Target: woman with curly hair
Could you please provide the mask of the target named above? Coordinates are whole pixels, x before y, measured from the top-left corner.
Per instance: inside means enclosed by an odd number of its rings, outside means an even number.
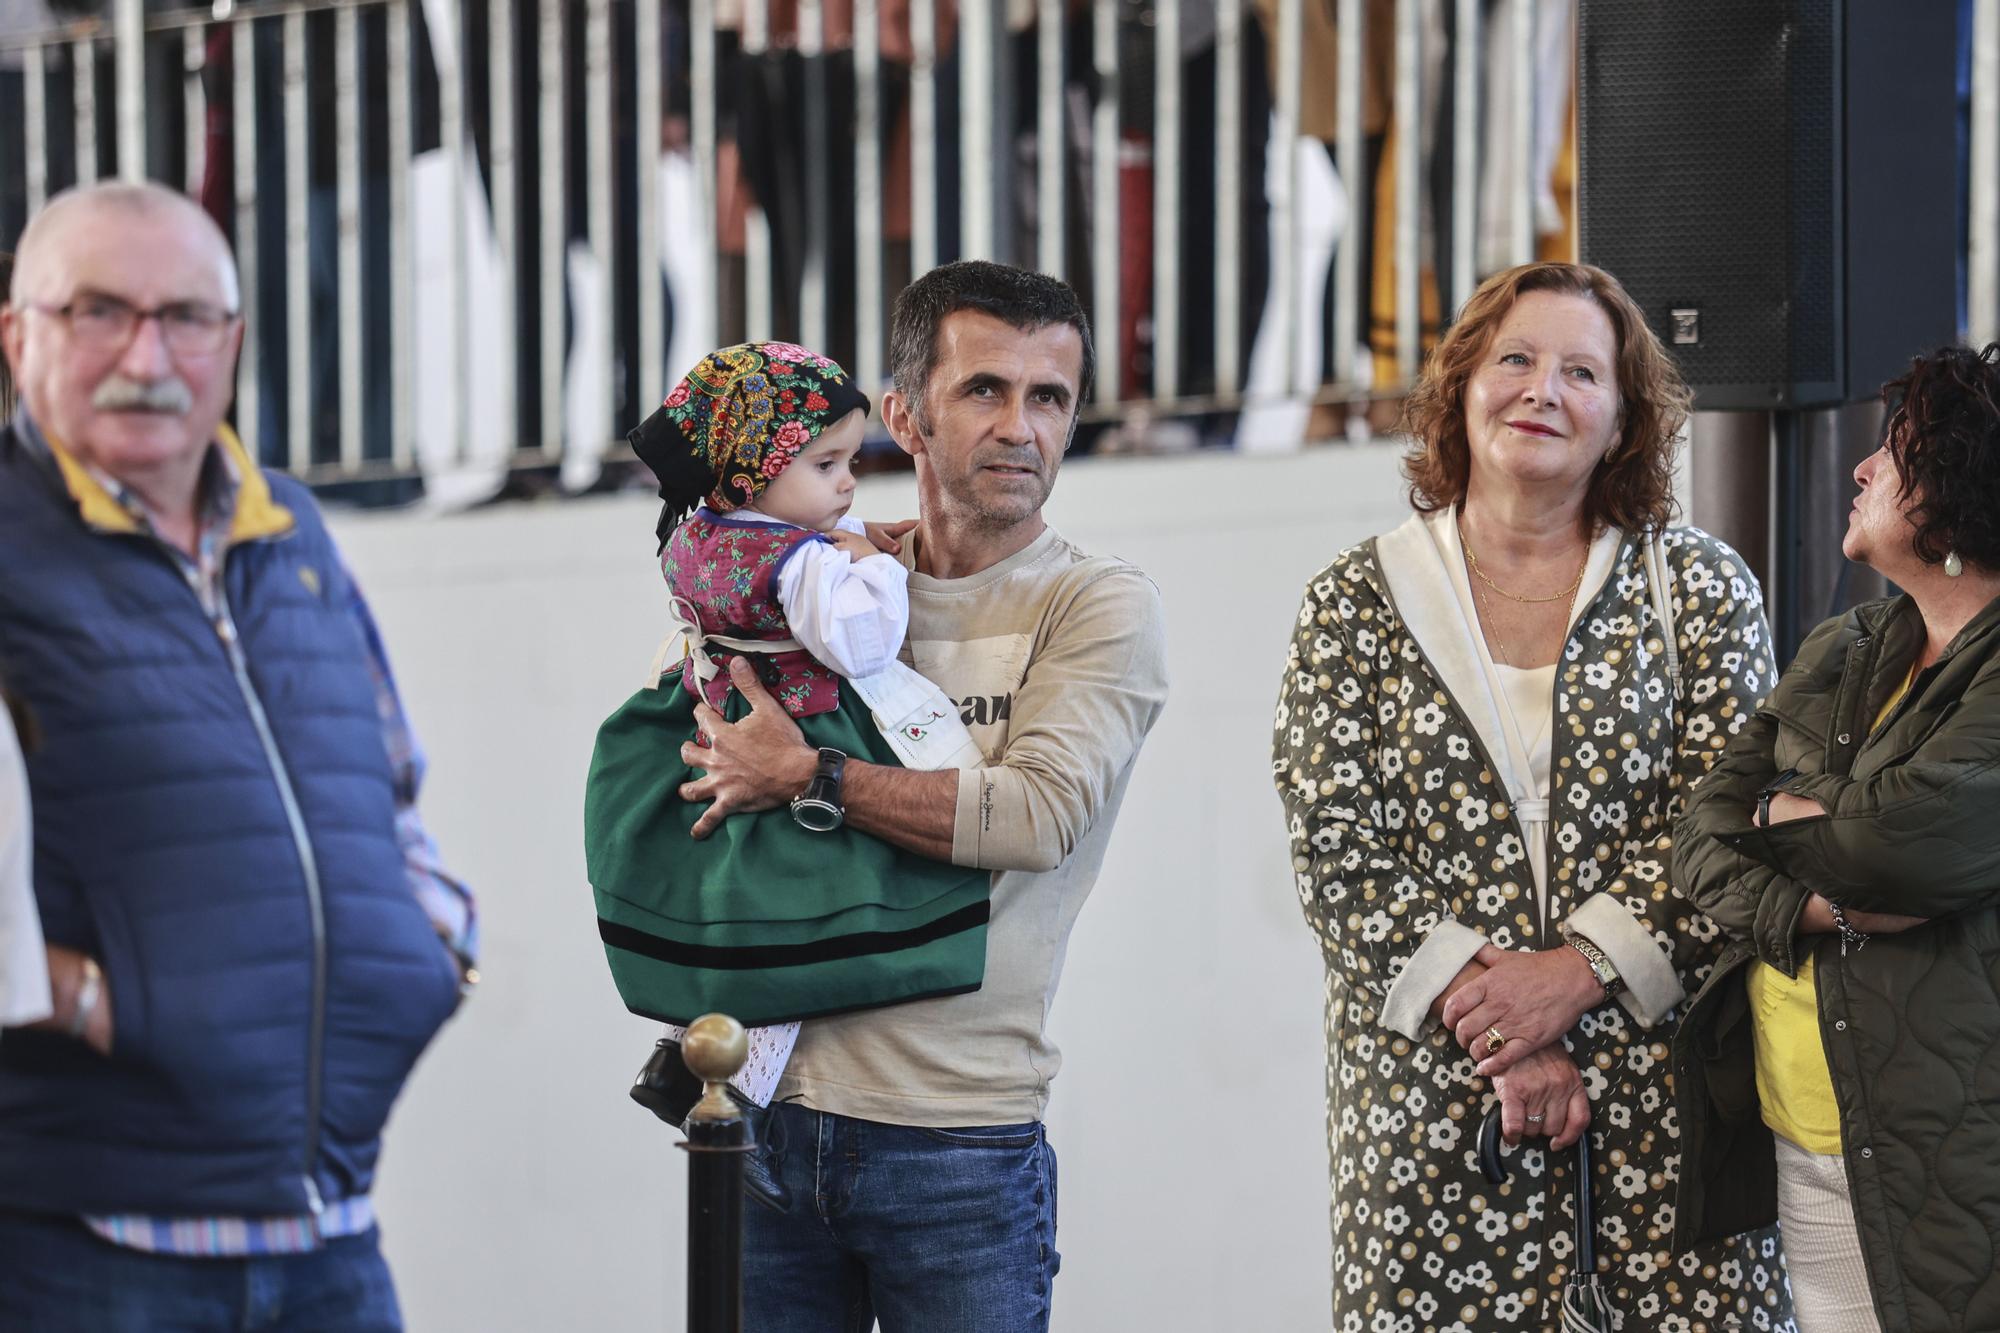
[[[1411,519],[1339,556],[1307,586],[1279,699],[1274,770],[1288,816],[1297,889],[1326,961],[1335,1328],[1438,1331],[1552,1328],[1575,1247],[1569,1145],[1594,1135],[1597,1267],[1624,1329],[1789,1328],[1783,1272],[1771,1232],[1727,1239],[1674,1259],[1669,1189],[1680,1165],[1666,1048],[1670,1017],[1718,956],[1718,933],[1668,880],[1669,824],[1683,797],[1775,678],[1758,586],[1737,554],[1702,532],[1669,526],[1672,453],[1690,395],[1632,301],[1612,276],[1587,266],[1537,263],[1494,276],[1469,299],[1409,400]],[[1508,1142],[1528,1141],[1507,1183],[1489,1186],[1475,1161],[1473,1129],[1497,1105]]]
[[[1676,1037],[1679,1112],[1689,1159],[1680,1179],[1681,1234],[1690,1240],[1774,1213],[1781,1219],[1799,1317],[1810,1332],[2000,1329],[2000,967],[2000,345],[1940,350],[1885,387],[1884,445],[1854,470],[1858,489],[1842,551],[1905,590],[1824,623],[1808,638],[1763,710],[1736,737],[1681,819],[1674,854],[1676,879],[1732,940]]]

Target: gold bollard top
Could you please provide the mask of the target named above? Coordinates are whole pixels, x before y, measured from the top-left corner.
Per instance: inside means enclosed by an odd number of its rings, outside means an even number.
[[[740,1023],[728,1015],[711,1013],[697,1018],[687,1029],[682,1041],[683,1060],[689,1070],[705,1083],[704,1095],[690,1113],[690,1120],[725,1121],[737,1119],[739,1113],[725,1091],[727,1080],[736,1074],[748,1059],[747,1035]]]

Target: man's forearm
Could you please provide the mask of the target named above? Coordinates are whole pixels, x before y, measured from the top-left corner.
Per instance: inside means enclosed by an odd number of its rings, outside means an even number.
[[[846,820],[850,826],[915,854],[948,863],[953,855],[959,775],[957,770],[920,771],[849,760],[842,781]]]

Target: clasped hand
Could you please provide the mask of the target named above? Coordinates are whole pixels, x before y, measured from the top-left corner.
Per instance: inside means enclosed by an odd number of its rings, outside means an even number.
[[[1551,1044],[1517,1059],[1508,1072],[1493,1077],[1493,1089],[1500,1102],[1502,1138],[1515,1145],[1525,1136],[1547,1136],[1552,1149],[1564,1149],[1574,1144],[1586,1130],[1591,1118],[1589,1098],[1574,1060],[1560,1044]]]
[[[1576,1065],[1559,1041],[1587,1011],[1603,1001],[1603,990],[1579,952],[1566,946],[1544,951],[1511,951],[1483,944],[1473,961],[1486,970],[1457,987],[1445,1000],[1441,1018],[1466,1050],[1480,1058],[1475,1071],[1490,1078],[1500,1103],[1502,1137],[1512,1145],[1525,1136],[1547,1136],[1553,1149],[1569,1148],[1586,1130],[1590,1120],[1589,1100]],[[1497,1052],[1488,1053],[1488,1032],[1497,1030],[1505,1040]]]
[[[1603,1001],[1603,990],[1580,953],[1566,946],[1540,951],[1505,951],[1489,943],[1482,946],[1473,959],[1487,970],[1456,988],[1445,1000],[1441,1018],[1464,1049],[1478,1058],[1477,1073],[1488,1076],[1499,1075],[1555,1041],[1577,1024],[1582,1014]],[[1488,1032],[1497,1030],[1505,1040],[1498,1052],[1488,1052]]]

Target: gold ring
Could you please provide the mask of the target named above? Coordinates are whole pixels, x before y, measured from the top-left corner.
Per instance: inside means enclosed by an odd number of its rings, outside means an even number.
[[[1495,1026],[1489,1026],[1486,1030],[1485,1035],[1486,1039],[1485,1046],[1487,1055],[1497,1054],[1504,1046],[1507,1040]]]

